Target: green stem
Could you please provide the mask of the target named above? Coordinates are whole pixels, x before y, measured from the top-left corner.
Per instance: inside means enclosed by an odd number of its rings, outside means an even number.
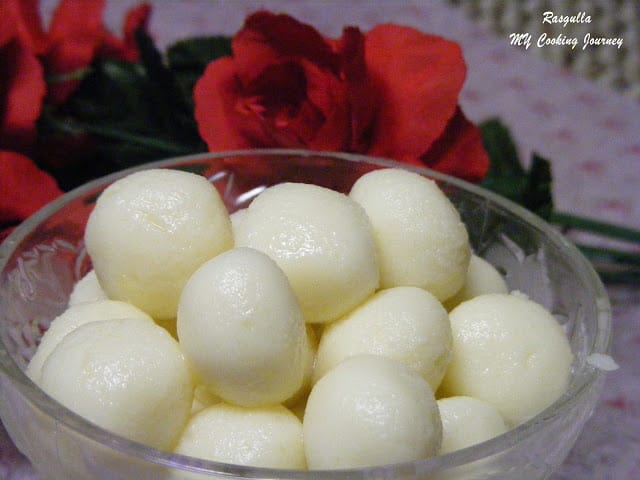
[[[576,245],[592,263],[604,283],[612,284],[631,284],[640,283],[640,254],[632,251],[581,244]],[[608,223],[563,212],[555,212],[551,213],[549,221],[565,229],[574,229],[599,235],[607,238],[640,244],[640,231],[619,225]]]
[[[596,270],[602,281],[606,284],[626,284],[637,285],[640,281],[640,270],[629,270],[611,271],[604,269],[599,268],[598,269],[596,265]]]
[[[62,74],[50,75],[46,75],[45,79],[47,83],[58,83],[75,80],[81,80],[87,76],[91,72],[91,68],[82,68],[68,73]]]
[[[611,262],[636,265],[640,265],[640,253],[636,253],[632,252],[599,247],[581,244],[575,245],[581,250],[584,255],[593,260],[599,259],[603,260],[607,260]]]
[[[617,225],[599,221],[578,216],[562,212],[552,212],[550,219],[551,223],[567,228],[573,228],[588,232],[600,234],[607,237],[627,241],[640,243],[640,231]]]
[[[186,146],[155,137],[144,136],[120,129],[66,119],[62,120],[47,114],[46,119],[48,125],[58,131],[76,135],[82,132],[88,132],[101,137],[124,142],[124,143],[133,144],[165,152],[172,155],[183,155],[191,153],[195,153],[193,149]]]
[[[88,132],[107,138],[124,141],[124,142],[152,148],[164,151],[168,153],[180,155],[188,154],[194,152],[185,146],[154,137],[149,137],[132,133],[117,129],[108,127],[94,125],[82,124],[81,127]]]

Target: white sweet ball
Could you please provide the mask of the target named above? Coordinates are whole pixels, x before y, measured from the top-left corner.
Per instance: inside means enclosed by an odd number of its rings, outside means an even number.
[[[51,353],[43,365],[40,385],[45,392],[73,411],[94,423],[121,436],[161,449],[172,449],[188,419],[192,402],[193,388],[192,376],[187,363],[176,341],[163,329],[152,322],[138,318],[123,319],[97,321],[82,325],[64,337]]]
[[[370,355],[361,355],[346,359],[331,370],[315,384],[308,399],[303,424],[305,451],[309,469],[335,469],[372,466],[421,459],[437,454],[441,441],[441,421],[433,393],[427,382],[416,372],[404,365],[388,358]]]
[[[70,295],[68,303],[69,306],[81,303],[108,299],[108,295],[104,291],[99,283],[95,270],[90,270],[87,274],[80,279],[74,286]]]
[[[234,243],[237,235],[237,231],[241,222],[243,221],[247,213],[247,209],[243,208],[236,211],[231,214],[230,213],[230,217],[234,239]]]
[[[396,287],[379,291],[359,307],[341,319],[326,326],[322,334],[317,355],[315,377],[319,378],[346,358],[360,354],[370,354],[386,356],[402,362],[420,373],[435,391],[441,382],[450,359],[452,337],[448,314],[440,302],[431,294],[423,289],[415,287]]]
[[[179,295],[188,278],[202,263],[232,246],[231,224],[228,213],[216,188],[200,175],[170,169],[152,169],[134,173],[113,183],[100,196],[86,226],[85,239],[87,249],[100,283],[110,298],[127,301],[146,311],[153,317],[160,320],[175,317]]]
[[[206,386],[202,385],[198,385],[194,388],[193,401],[191,411],[192,416],[197,413],[212,405],[220,403],[222,400],[216,395],[211,392]]]
[[[26,373],[34,382],[39,383],[41,376],[42,366],[49,355],[65,336],[80,326],[90,322],[126,318],[140,318],[152,323],[153,319],[148,314],[128,303],[114,300],[99,300],[92,302],[85,302],[69,306],[62,314],[53,319],[49,327],[42,337],[37,349],[28,366]]]
[[[469,396],[483,400],[495,405],[508,423],[516,425],[535,415],[558,399],[567,388],[573,356],[567,336],[561,326],[548,310],[539,304],[521,295],[503,294],[485,294],[464,302],[449,313],[453,336],[453,354],[440,390],[443,396]]]
[[[332,190],[314,185],[297,183],[284,183],[268,188],[253,200],[236,229],[236,245],[252,247],[265,252],[276,261],[286,274],[299,300],[306,321],[312,323],[328,322],[338,318],[356,306],[375,291],[378,285],[379,276],[374,241],[369,221],[363,209],[347,196]]]
[[[304,358],[307,339],[304,320],[295,296],[282,270],[266,254],[250,248],[236,248],[219,255],[205,263],[194,273],[185,286],[179,302],[177,328],[180,345],[199,376],[199,381],[227,402],[245,406],[255,406],[282,402],[295,393],[302,384],[305,369]]]
[[[174,339],[178,340],[177,331],[177,322],[176,318],[169,318],[171,319],[155,320],[156,324],[165,329]]]
[[[437,402],[443,426],[443,436],[440,454],[445,454],[480,443],[506,432],[508,428],[503,418],[494,406],[484,401],[475,398],[463,396],[441,398]]]
[[[372,223],[377,246],[382,288],[401,286],[417,286],[427,290],[443,301],[455,294],[464,284],[470,256],[470,247],[466,228],[454,206],[435,182],[415,173],[400,169],[383,169],[367,173],[359,178],[352,187],[350,197],[364,207]]]
[[[493,265],[481,257],[472,253],[464,285],[456,294],[445,302],[445,306],[449,311],[462,302],[483,294],[494,293],[509,293],[508,286],[504,278]]]
[[[222,403],[218,403],[204,409],[192,417],[186,427],[174,451],[177,453],[202,459],[255,467],[291,469],[306,469],[303,445],[302,424],[296,416],[281,405],[248,408]],[[174,478],[200,478],[198,474],[176,473]]]
[[[302,384],[298,390],[293,395],[283,402],[284,406],[292,409],[304,402],[309,393],[313,383],[318,345],[318,337],[314,329],[312,324],[306,324],[306,331],[307,341],[305,344],[303,359],[304,371]]]

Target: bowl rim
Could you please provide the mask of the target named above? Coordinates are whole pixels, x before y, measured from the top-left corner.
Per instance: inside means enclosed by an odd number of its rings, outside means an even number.
[[[0,374],[8,378],[32,405],[61,424],[85,438],[113,449],[121,454],[166,467],[206,474],[259,479],[276,478],[295,480],[342,480],[360,478],[385,477],[400,473],[428,473],[445,467],[452,468],[497,454],[520,442],[566,411],[600,382],[605,372],[586,362],[584,368],[588,370],[584,380],[575,383],[555,402],[533,418],[492,439],[451,453],[419,460],[378,466],[333,470],[298,470],[252,467],[198,459],[154,448],[114,434],[98,426],[69,410],[47,395],[31,381],[6,350],[0,338]],[[167,158],[124,169],[90,181],[64,194],[43,207],[19,225],[0,245],[0,271],[3,271],[16,246],[42,221],[81,195],[131,173],[152,168],[167,168],[207,159],[213,160],[232,157],[271,156],[323,157],[338,160],[372,164],[388,168],[402,168],[457,187],[487,199],[519,217],[545,235],[556,246],[567,251],[576,272],[586,284],[592,285],[595,293],[594,302],[597,312],[597,331],[590,354],[597,353],[608,355],[611,345],[611,306],[604,285],[589,262],[572,243],[538,216],[513,202],[492,192],[464,180],[423,167],[411,165],[380,157],[340,152],[301,149],[263,148],[200,153]]]

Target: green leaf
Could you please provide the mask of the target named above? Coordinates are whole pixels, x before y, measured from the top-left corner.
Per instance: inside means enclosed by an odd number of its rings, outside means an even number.
[[[150,100],[146,92],[147,77],[144,69],[140,64],[118,61],[106,60],[94,62],[91,74],[87,76],[65,105],[56,114],[64,116],[69,116],[89,122],[94,122],[118,124],[126,128],[141,129],[151,128],[147,111]]]
[[[481,123],[480,128],[484,145],[491,160],[489,174],[497,177],[522,176],[525,172],[519,159],[517,149],[510,132],[498,119],[491,119]]]
[[[508,129],[499,120],[491,119],[480,126],[483,137],[483,142],[490,158],[490,170],[481,185],[516,202],[567,232],[574,229],[592,233],[603,237],[630,242],[632,246],[640,241],[640,231],[626,227],[566,213],[554,211],[552,196],[552,174],[550,162],[536,153],[532,154],[530,169],[526,170],[519,161],[517,150]],[[578,244],[577,246],[592,263],[602,280],[608,283],[636,284],[640,279],[640,255],[632,248],[628,250],[621,250],[592,245]]]
[[[180,139],[192,142],[199,138],[198,132],[193,113],[192,103],[190,99],[190,93],[184,91],[171,69],[164,65],[162,56],[145,30],[141,28],[135,31],[135,37],[140,51],[142,63],[147,71],[149,92],[152,100],[151,104],[152,110],[157,117],[165,136],[170,139]]]
[[[551,168],[549,162],[538,155],[534,153],[529,171],[525,169],[519,159],[516,146],[508,129],[498,119],[491,119],[480,125],[484,145],[490,158],[490,168],[485,178],[480,185],[511,200],[538,214],[548,220],[553,209]]]
[[[480,185],[517,203],[522,204],[523,200],[522,195],[527,183],[526,175],[519,161],[516,148],[506,127],[497,118],[481,123],[480,128],[484,146],[490,158],[490,168]]]
[[[170,46],[167,51],[167,59],[168,65],[174,74],[183,91],[188,92],[189,101],[192,102],[192,93],[194,85],[201,76],[209,63],[214,60],[224,56],[229,56],[232,54],[231,45],[231,39],[223,36],[210,36],[208,37],[193,37],[176,43]]]
[[[524,206],[537,214],[546,220],[550,219],[553,210],[552,187],[552,176],[550,162],[534,153],[532,157],[532,163],[527,174],[527,181],[523,196]]]
[[[232,54],[231,43],[231,38],[222,36],[210,36],[208,37],[192,37],[178,42],[170,46],[167,51],[167,57],[170,68],[175,69],[194,69],[203,71],[210,62],[223,56],[229,56]]]
[[[90,136],[89,140],[83,140],[85,158],[76,162],[77,152],[71,152],[68,161],[57,159],[49,170],[68,187],[123,168],[173,156],[206,151],[206,146],[199,135],[190,96],[180,85],[174,73],[164,64],[162,56],[151,39],[142,29],[135,33],[141,55],[141,62],[129,62],[99,59],[95,61],[78,88],[64,105],[56,108],[49,106],[44,110],[39,122],[39,143],[45,150],[49,144],[59,143],[64,136],[75,136],[81,139]]]

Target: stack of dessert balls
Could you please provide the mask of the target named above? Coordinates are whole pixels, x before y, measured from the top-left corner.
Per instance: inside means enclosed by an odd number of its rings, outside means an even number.
[[[90,421],[121,436],[161,449],[207,460],[250,466],[290,469],[343,469],[411,461],[454,451],[494,437],[532,417],[554,402],[567,388],[573,356],[565,332],[549,311],[520,293],[510,292],[498,270],[471,251],[467,231],[454,206],[434,181],[403,169],[387,168],[366,173],[357,180],[348,195],[307,183],[282,183],[266,188],[244,209],[229,214],[216,188],[200,175],[172,169],[154,169],[135,172],[111,184],[99,197],[86,226],[85,243],[94,268],[75,285],[67,309],[52,321],[29,365],[26,373],[50,396]]]

